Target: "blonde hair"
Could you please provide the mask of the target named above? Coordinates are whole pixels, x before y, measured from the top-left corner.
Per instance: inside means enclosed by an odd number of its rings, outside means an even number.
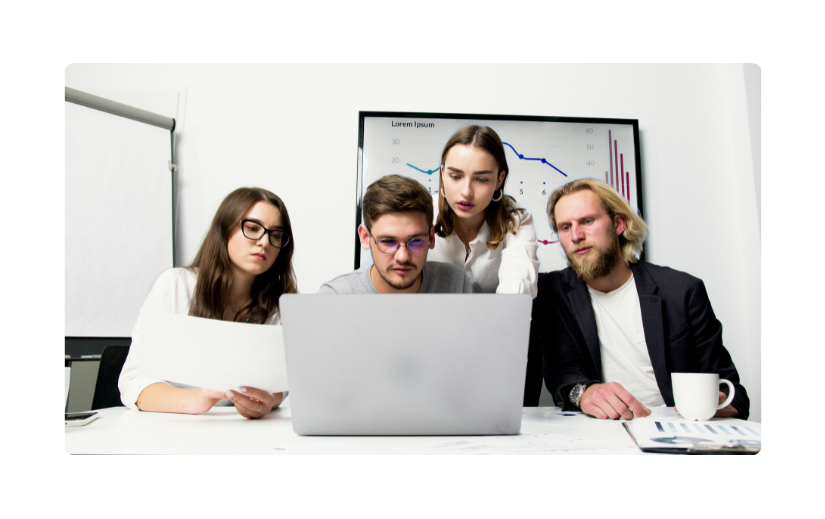
[[[443,149],[441,163],[444,167],[447,152],[455,145],[467,145],[484,150],[491,154],[499,166],[495,176],[497,180],[502,171],[508,173],[500,187],[501,199],[497,202],[491,201],[485,210],[486,220],[491,229],[491,235],[485,246],[490,250],[495,250],[504,239],[508,232],[515,235],[519,225],[519,218],[523,218],[526,211],[522,208],[518,207],[514,198],[508,195],[504,195],[504,189],[509,173],[503,145],[497,133],[491,127],[475,125],[469,125],[460,129],[452,135]],[[454,213],[442,193],[443,179],[439,174],[439,208],[434,232],[439,236],[446,237],[452,234],[454,230]]]
[[[585,178],[566,183],[552,193],[548,202],[547,211],[553,231],[558,232],[557,224],[554,212],[558,201],[565,196],[583,190],[590,190],[598,196],[612,221],[620,214],[624,216],[626,221],[626,228],[619,237],[619,242],[625,264],[635,263],[643,250],[643,243],[649,231],[647,226],[642,218],[636,214],[628,203],[614,188],[602,181],[590,178]]]

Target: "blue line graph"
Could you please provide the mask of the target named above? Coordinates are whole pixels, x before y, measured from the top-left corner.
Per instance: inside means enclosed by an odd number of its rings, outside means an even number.
[[[530,157],[526,157],[518,152],[512,145],[506,142],[501,143],[511,148],[518,158],[522,160],[534,161],[538,161],[551,167],[564,176],[567,177],[568,175],[549,162],[544,158],[539,157],[535,158]],[[406,162],[406,165],[424,174],[431,175],[436,172],[440,170],[440,166],[436,168],[429,170],[422,169],[411,164]]]
[[[440,166],[434,169],[430,170],[425,170],[417,167],[411,164],[407,163],[406,165],[422,173],[424,173],[428,175],[432,175],[435,171],[440,171]]]
[[[518,152],[512,145],[506,142],[501,143],[511,148],[516,155],[517,155],[519,159],[524,160],[535,161],[539,161],[544,164],[546,164],[557,171],[564,176],[567,177],[568,175],[563,172],[552,164],[548,162],[545,158],[534,158],[526,157]]]

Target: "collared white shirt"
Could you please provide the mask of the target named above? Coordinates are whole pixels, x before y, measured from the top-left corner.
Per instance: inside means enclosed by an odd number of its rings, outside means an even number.
[[[165,271],[156,278],[144,303],[142,308],[151,308],[166,311],[171,313],[188,315],[189,311],[190,301],[197,282],[197,275],[194,270],[186,268],[173,268]],[[164,382],[176,387],[187,388],[194,388],[190,386],[151,378],[141,374],[139,362],[141,342],[140,332],[141,326],[141,320],[139,316],[133,329],[131,346],[118,381],[118,386],[121,393],[121,399],[124,405],[133,410],[138,411],[136,402],[141,392],[149,385],[159,382]],[[264,324],[273,325],[280,324],[279,312],[275,312],[267,318]],[[217,405],[232,405],[229,399],[220,401]]]
[[[491,228],[485,220],[476,238],[469,243],[470,251],[468,256],[464,244],[455,232],[445,238],[435,236],[435,249],[429,251],[427,260],[446,262],[463,268],[470,275],[475,293],[519,293],[530,294],[532,298],[536,298],[539,263],[537,256],[538,243],[536,233],[531,214],[526,210],[520,220],[515,234],[507,233],[506,237],[495,250],[490,250],[485,246],[491,235]],[[438,212],[437,196],[434,202],[436,219]]]

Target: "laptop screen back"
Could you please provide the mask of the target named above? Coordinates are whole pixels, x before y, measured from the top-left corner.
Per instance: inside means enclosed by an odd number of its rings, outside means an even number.
[[[520,427],[532,301],[528,295],[465,295],[443,294],[389,295],[291,295],[283,295],[280,300],[294,429],[297,434],[340,435],[418,435],[517,434]]]

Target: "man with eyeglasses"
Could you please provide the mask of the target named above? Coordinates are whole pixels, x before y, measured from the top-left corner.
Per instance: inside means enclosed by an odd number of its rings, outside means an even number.
[[[364,249],[371,250],[374,263],[347,274],[337,277],[321,286],[318,294],[377,294],[400,293],[472,293],[472,283],[461,268],[447,263],[426,261],[428,250],[434,247],[433,208],[432,196],[421,184],[411,179],[397,175],[388,175],[377,180],[368,187],[363,200],[364,223],[358,227],[359,238]]]

